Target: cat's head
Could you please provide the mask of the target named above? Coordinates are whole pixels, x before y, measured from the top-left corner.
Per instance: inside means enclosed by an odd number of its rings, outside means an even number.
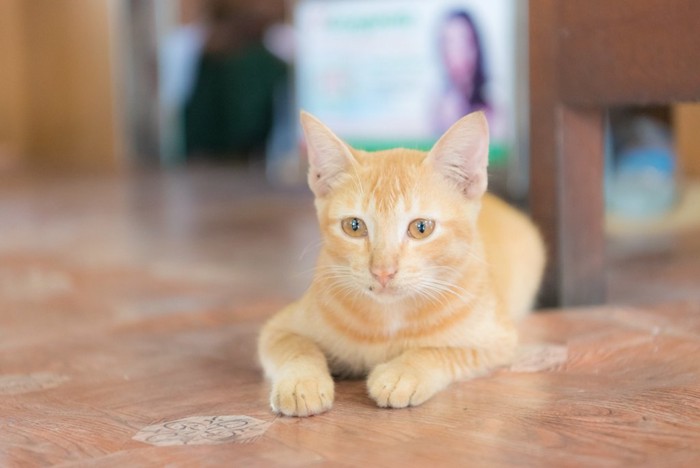
[[[457,122],[445,133],[428,153],[413,150],[399,149],[370,153],[353,149],[336,136],[316,118],[303,112],[301,120],[307,142],[309,161],[308,182],[314,194],[320,227],[324,241],[324,260],[318,267],[317,278],[330,281],[346,294],[360,294],[384,302],[411,299],[439,300],[446,295],[458,293],[455,281],[463,272],[466,262],[473,260],[478,242],[476,235],[476,220],[482,196],[486,190],[489,136],[487,122],[481,112],[468,115]]]

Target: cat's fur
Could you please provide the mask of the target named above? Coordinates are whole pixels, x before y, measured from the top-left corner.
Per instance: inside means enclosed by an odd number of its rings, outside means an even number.
[[[309,176],[324,242],[312,284],[302,298],[276,314],[265,325],[259,338],[259,355],[266,374],[272,380],[271,405],[275,412],[293,416],[308,416],[331,409],[334,397],[334,384],[331,373],[343,376],[367,376],[369,396],[381,407],[399,408],[423,403],[454,380],[474,377],[510,362],[518,339],[513,321],[531,309],[540,281],[545,261],[544,247],[537,231],[527,218],[494,196],[487,194],[488,126],[482,113],[469,114],[450,128],[429,153],[404,149],[370,153],[351,149],[315,118],[302,112],[302,122],[308,146],[310,167]],[[410,221],[421,218],[435,220],[435,231],[425,239],[412,239],[406,232]],[[349,237],[341,227],[341,219],[361,218],[367,225],[367,237]]]

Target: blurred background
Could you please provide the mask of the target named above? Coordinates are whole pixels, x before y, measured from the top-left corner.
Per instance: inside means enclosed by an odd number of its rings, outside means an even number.
[[[226,224],[227,216],[248,197],[278,197],[290,207],[305,206],[309,194],[304,187],[305,162],[297,117],[300,108],[315,114],[355,147],[371,150],[400,146],[427,149],[455,119],[475,109],[486,112],[492,128],[491,187],[522,206],[527,204],[529,145],[527,3],[518,1],[306,0],[3,0],[0,4],[0,175],[3,181],[4,227],[14,229],[14,240],[5,242],[6,249],[19,247],[41,222],[40,210],[27,194],[51,193],[55,211],[69,205],[57,187],[84,187],[77,198],[97,199],[105,179],[129,192],[130,206],[147,206],[128,212],[150,239],[137,255],[179,255],[209,241],[212,260],[236,262],[236,230],[241,228],[252,242],[265,238],[266,229],[277,232],[274,216],[284,216],[284,226],[293,226],[296,219],[287,209],[271,210],[269,219]],[[696,241],[675,242],[677,232],[693,232],[700,222],[700,104],[679,105],[612,109],[606,121],[606,186],[607,226],[613,263],[644,272],[651,260],[698,259]],[[643,297],[622,273],[613,279],[612,299],[626,300]],[[295,255],[317,236],[313,227],[282,238]],[[700,271],[695,263],[684,266],[684,277],[693,278]],[[70,224],[75,214],[68,207],[62,222]],[[313,224],[311,212],[305,207],[299,216]],[[696,289],[681,281],[684,295]],[[268,266],[273,269],[280,259],[271,255]],[[219,211],[206,218],[219,202]],[[264,219],[265,208],[256,211]]]
[[[513,197],[523,197],[527,188],[528,106],[526,5],[522,2],[435,1],[210,0],[96,1],[62,0],[54,2],[6,0],[0,13],[0,168],[19,169],[91,170],[110,171],[139,168],[169,168],[198,162],[248,165],[266,169],[272,182],[300,183],[304,171],[297,118],[300,107],[314,113],[355,146],[373,150],[397,145],[427,149],[446,128],[460,116],[477,109],[486,111],[492,127],[491,165],[495,187]],[[697,128],[700,121],[698,105],[678,105],[647,109],[624,109],[613,112],[610,122],[608,203],[613,211],[641,216],[666,211],[676,199],[682,179],[699,175]],[[658,184],[663,195],[645,198],[643,184]],[[643,169],[650,169],[644,181],[629,181]]]
[[[2,166],[6,168],[110,171],[145,168],[168,168],[197,163],[251,166],[266,169],[270,181],[295,184],[303,180],[304,165],[297,116],[300,107],[315,114],[355,147],[371,150],[400,146],[428,149],[455,120],[473,110],[485,110],[492,126],[492,169],[514,193],[525,193],[526,110],[525,12],[512,0],[498,0],[487,6],[475,1],[334,1],[236,0],[90,1],[62,0],[57,2],[7,1],[2,4]]]

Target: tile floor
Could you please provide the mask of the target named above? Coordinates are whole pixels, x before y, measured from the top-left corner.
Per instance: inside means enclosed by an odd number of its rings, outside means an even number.
[[[335,407],[324,415],[302,420],[273,416],[267,406],[267,387],[256,364],[254,339],[262,320],[303,290],[310,277],[319,240],[311,200],[305,190],[270,189],[258,173],[201,170],[119,177],[0,177],[0,466],[201,466],[205,465],[248,466],[490,466],[494,465],[567,466],[641,465],[650,466],[697,466],[700,462],[700,236],[688,231],[642,256],[616,255],[610,271],[611,298],[616,305],[533,314],[522,325],[523,348],[515,365],[484,378],[456,384],[421,407],[404,410],[378,410],[366,395],[362,381],[339,382]]]

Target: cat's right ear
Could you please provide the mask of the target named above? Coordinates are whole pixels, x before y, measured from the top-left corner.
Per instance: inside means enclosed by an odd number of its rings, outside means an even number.
[[[425,164],[430,164],[447,179],[454,183],[455,187],[469,198],[476,199],[483,195],[487,187],[487,175],[489,140],[488,122],[483,112],[474,112],[462,118],[449,128],[445,134],[441,137],[428,154]]]
[[[306,140],[309,165],[308,182],[311,189],[317,197],[322,197],[328,194],[333,188],[338,179],[354,164],[355,160],[348,146],[343,142],[319,120],[307,112],[302,111],[300,117],[301,124]]]

